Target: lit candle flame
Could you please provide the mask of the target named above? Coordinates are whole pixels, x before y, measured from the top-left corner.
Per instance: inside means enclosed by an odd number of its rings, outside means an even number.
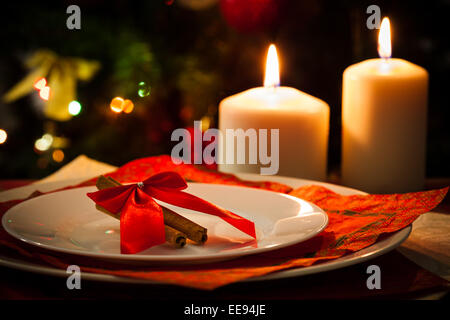
[[[378,40],[378,53],[380,57],[381,58],[385,59],[389,59],[391,56],[392,51],[391,46],[391,39],[390,22],[389,20],[386,16],[382,21],[379,33]]]
[[[269,47],[267,56],[266,65],[264,84],[264,87],[276,87],[280,85],[279,70],[279,65],[277,53],[276,48],[274,44],[271,44]]]

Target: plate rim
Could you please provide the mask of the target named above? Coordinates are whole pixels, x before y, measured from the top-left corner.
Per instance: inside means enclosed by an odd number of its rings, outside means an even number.
[[[351,257],[356,253],[348,254],[338,259],[327,261],[307,267],[300,267],[282,270],[264,275],[241,280],[240,282],[253,282],[275,280],[302,276],[339,269],[367,261],[393,250],[399,246],[407,239],[412,230],[412,224],[404,228],[389,235],[383,240],[363,249],[368,251],[367,255]],[[283,183],[294,188],[308,184],[317,184],[325,186],[338,193],[343,194],[335,189],[346,190],[348,194],[368,194],[363,191],[330,183],[292,177],[278,176],[261,176],[257,174],[245,173],[236,174],[239,178],[256,181],[269,181]],[[50,266],[44,266],[24,260],[20,260],[3,255],[0,255],[0,265],[11,268],[50,276],[67,277],[66,270]],[[152,280],[123,277],[106,274],[87,272],[83,272],[82,277],[89,281],[96,281],[116,283],[124,283],[146,285],[153,285],[176,286],[175,284],[164,283]],[[394,237],[398,237],[397,241],[389,245],[382,246],[380,249],[374,251],[374,247]]]
[[[343,256],[341,261],[337,261],[338,259],[323,262],[307,267],[300,267],[273,272],[265,275],[249,278],[239,281],[242,282],[253,282],[266,281],[290,278],[330,271],[365,262],[387,253],[393,250],[401,244],[410,235],[412,228],[410,224],[409,226],[392,234],[390,237],[396,236],[401,238],[395,243],[376,251],[371,252],[363,256],[349,257],[353,254]],[[67,277],[67,271],[49,266],[45,266],[30,262],[0,255],[0,266],[2,266],[29,272],[51,276],[63,277]],[[82,274],[82,279],[90,281],[95,281],[120,283],[177,286],[176,284],[172,284],[145,279],[132,278],[84,271]],[[364,248],[368,250],[371,246]]]
[[[43,198],[52,197],[59,193],[64,193],[82,189],[92,189],[93,185],[87,187],[83,187],[60,191],[44,195],[38,198],[33,198],[22,202],[6,211],[2,218],[2,226],[8,234],[19,240],[31,245],[48,250],[68,254],[108,260],[114,262],[147,262],[153,264],[163,265],[169,263],[198,264],[229,260],[251,255],[267,252],[283,248],[303,242],[308,240],[320,233],[327,227],[329,220],[327,213],[315,204],[308,201],[285,194],[279,194],[283,197],[299,203],[305,202],[312,206],[313,212],[320,213],[325,220],[316,231],[299,240],[294,240],[273,246],[252,249],[244,251],[230,251],[199,256],[193,255],[186,255],[180,256],[174,255],[170,256],[162,255],[130,255],[111,253],[112,254],[57,247],[35,241],[25,238],[10,227],[7,221],[11,218],[7,214],[15,210],[19,207],[28,202]],[[244,186],[213,184],[220,188],[249,188]],[[251,188],[255,191],[264,193],[273,191],[262,189]],[[192,182],[187,185],[210,185],[212,184]]]

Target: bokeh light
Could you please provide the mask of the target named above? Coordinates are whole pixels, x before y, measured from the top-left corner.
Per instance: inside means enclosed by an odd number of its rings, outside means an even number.
[[[124,103],[124,99],[120,97],[116,97],[111,100],[110,107],[113,112],[119,113],[123,111]]]
[[[132,101],[128,99],[126,99],[125,101],[124,99],[123,108],[123,112],[128,114],[132,112],[134,108],[134,105]]]
[[[50,134],[47,133],[43,135],[42,138],[36,140],[34,145],[35,149],[41,152],[47,151],[51,146],[53,142],[53,136]]]
[[[48,101],[48,100],[50,96],[50,87],[48,86],[46,86],[40,90],[39,95],[42,99]]]
[[[53,151],[52,155],[52,159],[56,162],[61,162],[63,161],[65,156],[63,151],[59,149],[57,149]]]
[[[56,149],[59,149],[68,147],[69,143],[69,140],[67,138],[63,137],[53,137],[53,140],[52,147]]]
[[[47,133],[43,135],[42,138],[44,140],[51,146],[51,145],[53,142],[53,136],[51,134]]]
[[[48,150],[50,146],[46,141],[41,138],[36,140],[34,146],[36,149],[37,150],[42,152]]]
[[[71,115],[76,116],[81,112],[82,107],[81,105],[78,101],[74,100],[70,102],[68,106],[68,111]]]
[[[41,78],[35,82],[34,87],[35,89],[40,90],[41,90],[46,86],[47,82],[45,78]]]
[[[202,132],[203,132],[209,129],[212,121],[211,122],[211,118],[208,116],[203,116],[201,119],[201,128]]]
[[[8,136],[6,131],[2,129],[0,129],[0,144],[2,144],[6,142]]]
[[[145,97],[150,95],[150,86],[145,83],[143,81],[138,84],[138,95],[141,97]]]

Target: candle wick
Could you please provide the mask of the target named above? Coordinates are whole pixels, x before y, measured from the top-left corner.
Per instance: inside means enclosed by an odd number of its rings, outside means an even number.
[[[279,84],[273,84],[269,86],[265,86],[268,88],[273,92],[275,92],[276,88],[279,87]]]
[[[388,73],[392,65],[389,62],[390,57],[385,57],[381,58],[381,65],[379,67],[380,72],[383,73]]]

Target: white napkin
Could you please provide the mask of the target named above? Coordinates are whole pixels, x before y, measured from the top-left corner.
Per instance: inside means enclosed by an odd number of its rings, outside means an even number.
[[[24,199],[37,190],[41,192],[48,192],[69,186],[78,184],[86,180],[90,179],[99,175],[114,171],[116,167],[105,163],[94,160],[84,155],[80,155],[72,161],[47,177],[29,185],[8,190],[0,193],[0,202],[13,200]]]

